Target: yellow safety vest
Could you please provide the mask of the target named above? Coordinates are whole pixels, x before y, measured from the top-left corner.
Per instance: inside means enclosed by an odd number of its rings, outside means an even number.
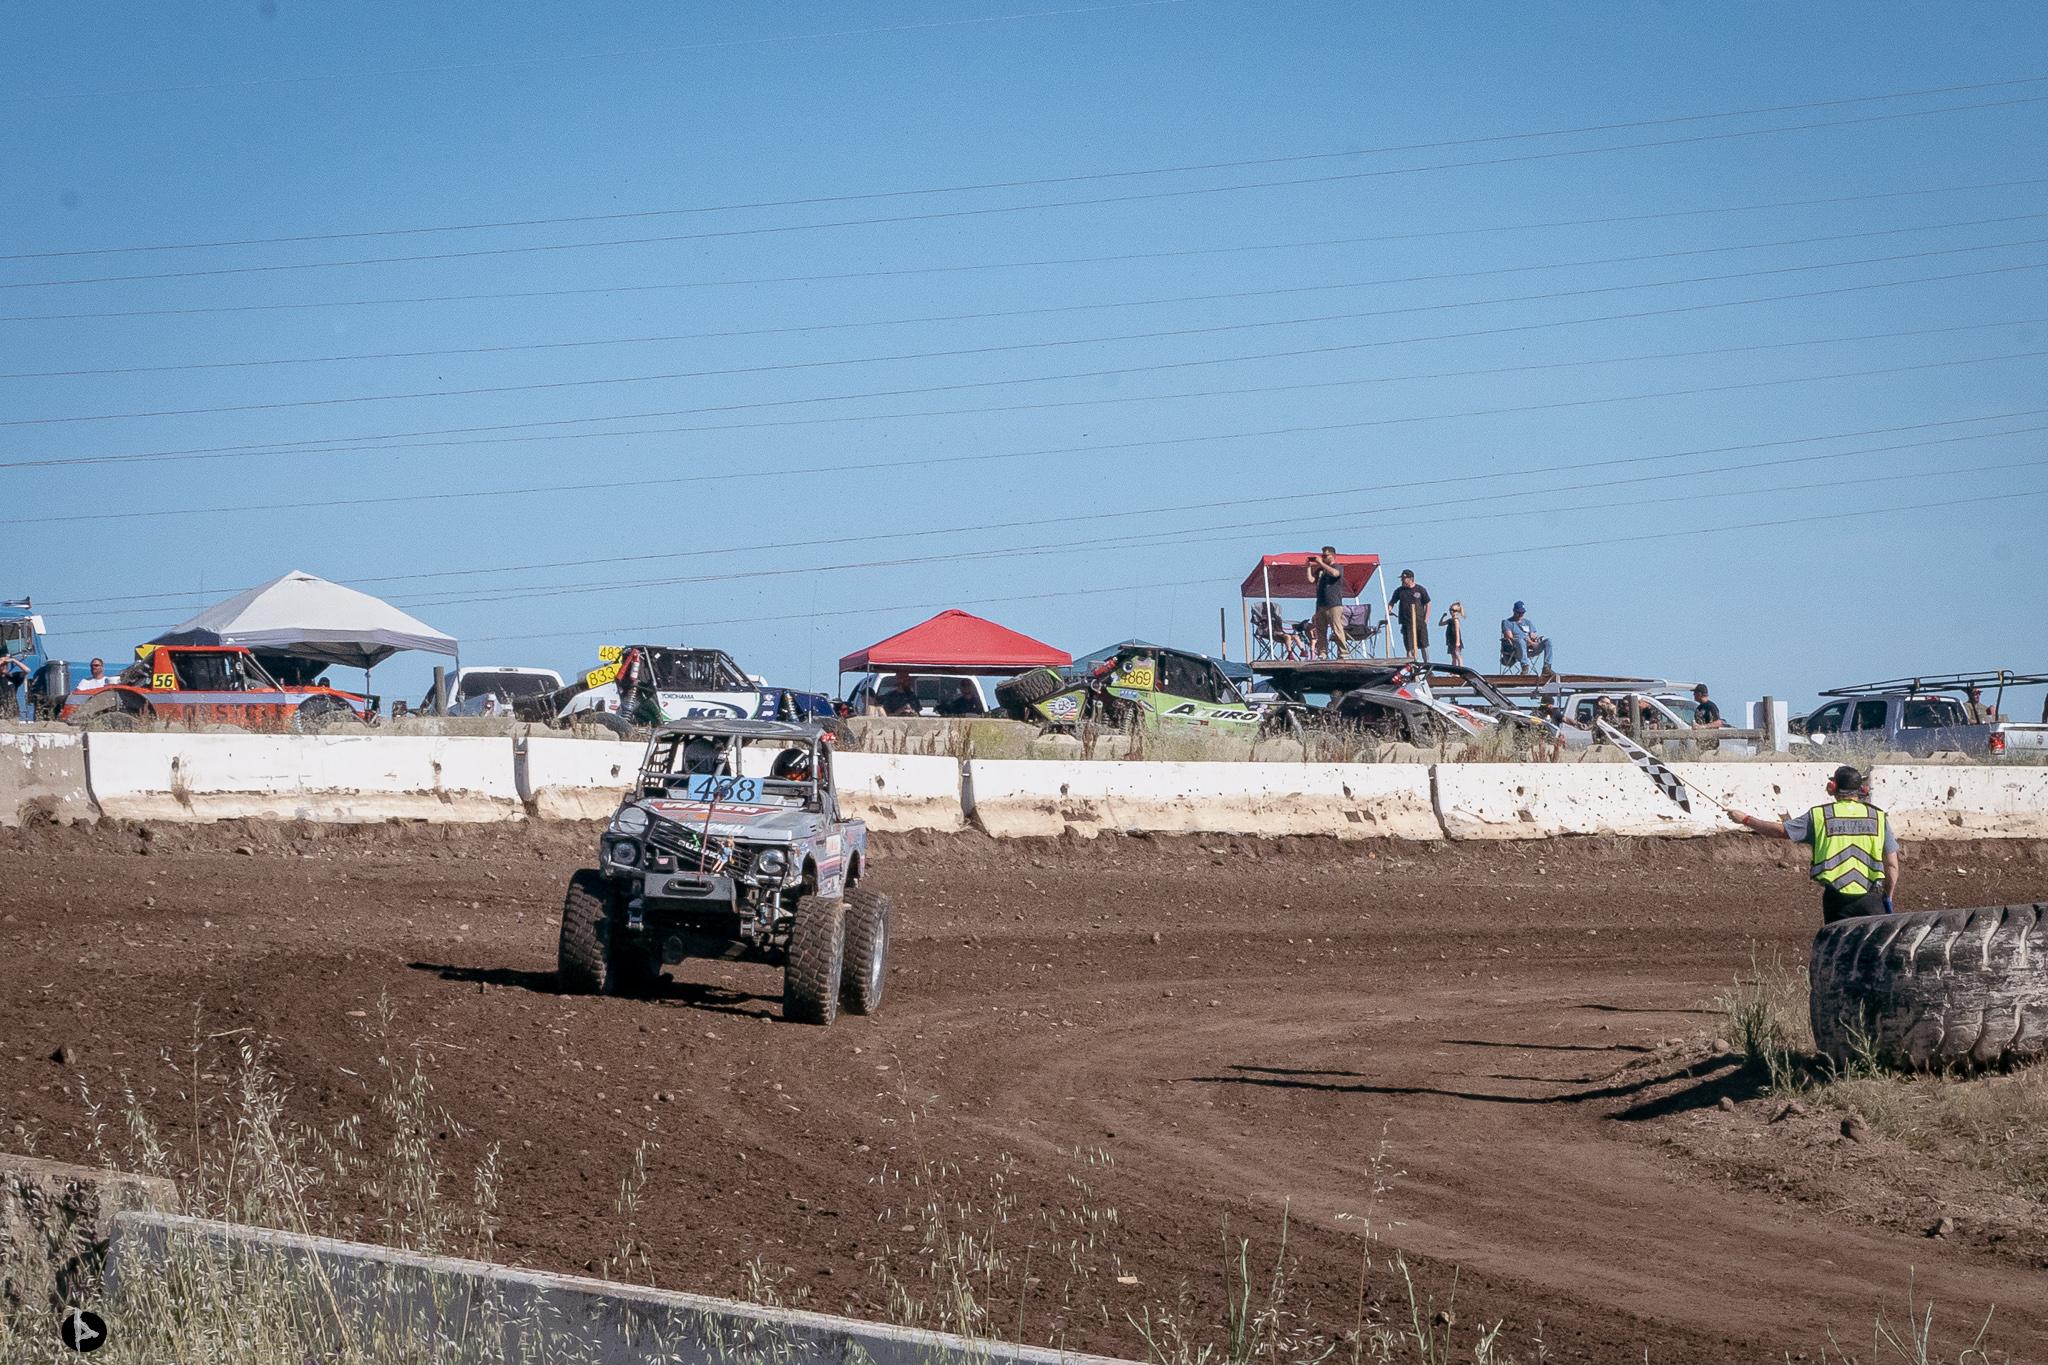
[[[1841,800],[1811,809],[1812,851],[1811,876],[1823,886],[1845,895],[1860,895],[1876,889],[1884,882],[1883,858],[1888,816],[1881,809],[1855,801]]]

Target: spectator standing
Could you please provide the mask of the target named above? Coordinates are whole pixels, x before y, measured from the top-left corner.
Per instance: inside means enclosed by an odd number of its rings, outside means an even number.
[[[1465,613],[1461,602],[1453,602],[1448,610],[1438,623],[1444,629],[1444,639],[1452,667],[1463,667],[1464,629]]]
[[[1710,698],[1708,686],[1703,683],[1695,684],[1692,695],[1695,703],[1693,722],[1695,729],[1715,729],[1724,728],[1725,724],[1720,707]]]
[[[80,681],[74,690],[80,692],[97,691],[114,681],[105,674],[104,659],[95,657],[90,661],[88,677]]]
[[[1333,546],[1325,545],[1319,554],[1310,556],[1306,566],[1308,577],[1315,587],[1316,605],[1312,626],[1314,647],[1325,659],[1341,659],[1348,646],[1343,613],[1344,583],[1342,569],[1335,561],[1336,552]]]
[[[30,674],[25,663],[11,655],[0,653],[0,718],[12,720],[17,718],[19,705],[18,697],[21,689],[27,684]]]
[[[1531,671],[1536,659],[1540,655],[1542,674],[1554,675],[1551,640],[1537,632],[1526,614],[1526,604],[1519,600],[1514,603],[1510,617],[1501,622],[1501,634],[1505,644],[1504,655],[1511,657],[1518,671],[1525,674]]]
[[[1413,569],[1402,570],[1399,586],[1389,599],[1389,609],[1393,613],[1401,631],[1404,650],[1408,658],[1413,659],[1419,655],[1423,662],[1429,662],[1429,608],[1431,599],[1426,589],[1418,584]]]
[[[1995,708],[1986,705],[1982,700],[1980,688],[1973,685],[1967,688],[1965,710],[1968,723],[1974,725],[1994,723],[1997,719]]]

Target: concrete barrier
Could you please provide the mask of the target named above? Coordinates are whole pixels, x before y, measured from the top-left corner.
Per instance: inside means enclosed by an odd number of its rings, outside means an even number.
[[[376,822],[388,819],[469,822],[522,818],[526,812],[515,782],[513,742],[509,739],[383,736],[295,736],[147,733],[86,735],[86,772],[94,802],[104,816],[139,820],[200,821],[235,818],[297,819],[342,823]]]
[[[996,837],[1055,836],[1071,831],[1090,838],[1106,831],[1162,833],[1232,833],[1269,836],[1316,835],[1346,839],[1386,837],[1434,839],[1442,836],[1430,803],[1430,769],[1417,765],[1160,762],[1073,763],[1042,761],[971,760],[966,766],[965,788],[969,817],[986,832]]]
[[[602,819],[610,816],[633,784],[646,746],[632,742],[543,737],[530,737],[518,743],[515,772],[518,795],[532,815],[546,819]]]
[[[176,1190],[168,1180],[0,1152],[0,1312],[40,1315],[70,1303],[89,1302],[100,1277],[116,1217],[124,1211],[165,1211],[176,1207]]]
[[[213,1265],[232,1270],[233,1282],[273,1287],[286,1303],[302,1297],[305,1318],[325,1324],[337,1313],[356,1340],[395,1343],[411,1359],[570,1360],[585,1365],[635,1365],[656,1359],[676,1365],[734,1365],[742,1361],[773,1361],[781,1365],[952,1365],[1109,1365],[1107,1359],[598,1280],[539,1272],[174,1216],[133,1213],[118,1216],[107,1265],[111,1312],[118,1314],[126,1297],[160,1292],[172,1266]]]
[[[29,731],[0,734],[0,827],[15,827],[31,819],[46,817],[67,823],[94,819],[95,814],[88,791],[85,753],[80,735],[63,733]]]
[[[1890,814],[1900,838],[1933,841],[1984,838],[2048,838],[2048,768],[1992,765],[1879,765],[1874,769],[1872,800]]]
[[[1437,765],[1433,773],[1437,811],[1445,834],[1455,840],[1522,840],[1584,834],[1662,835],[1699,833],[1698,823],[1659,793],[1654,784],[1632,765],[1598,764],[1473,763]]]
[[[865,820],[872,830],[888,832],[923,830],[954,832],[966,828],[966,814],[962,796],[962,763],[950,758],[846,752],[833,755],[834,774],[844,815]]]

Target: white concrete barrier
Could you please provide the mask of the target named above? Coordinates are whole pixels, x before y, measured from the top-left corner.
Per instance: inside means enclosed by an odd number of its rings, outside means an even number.
[[[1890,814],[1900,838],[1933,841],[1985,838],[2048,838],[2048,768],[1988,765],[1879,765],[1874,769],[1872,800]]]
[[[1699,833],[1698,824],[1658,791],[1653,783],[1631,764],[1462,763],[1437,765],[1434,771],[1436,806],[1445,833],[1454,840],[1521,840],[1585,834],[1665,835]]]
[[[173,1266],[217,1265],[223,1277],[279,1288],[280,1297],[323,1325],[337,1314],[358,1341],[394,1343],[408,1358],[578,1362],[582,1365],[634,1365],[657,1360],[675,1365],[735,1365],[748,1360],[789,1365],[1119,1365],[1104,1358],[695,1295],[169,1215],[124,1212],[116,1217],[107,1262],[108,1317],[118,1334],[122,1305],[131,1296],[146,1296],[167,1279]]]
[[[925,830],[953,832],[966,828],[966,814],[962,797],[963,765],[953,758],[844,752],[833,755],[834,773],[843,814],[866,821],[871,830],[890,832]]]
[[[542,737],[530,737],[519,743],[516,760],[517,792],[533,816],[548,819],[600,819],[609,817],[635,781],[645,745],[621,741]]]
[[[33,818],[46,817],[67,823],[92,820],[95,815],[88,791],[85,754],[81,738],[76,734],[28,731],[0,734],[0,827],[15,827]]]
[[[993,837],[1056,836],[1070,830],[1090,838],[1104,831],[1167,833],[1232,833],[1269,836],[1316,835],[1346,839],[1389,837],[1431,840],[1442,836],[1430,803],[1430,769],[1420,764],[1264,764],[1217,762],[1089,762],[969,760],[965,786],[969,818]]]
[[[515,781],[513,743],[509,738],[424,737],[368,735],[312,736],[146,733],[94,733],[86,736],[86,775],[96,805],[107,817],[143,820],[200,821],[235,818],[301,819],[345,824],[389,819],[465,822],[523,818],[525,811]]]

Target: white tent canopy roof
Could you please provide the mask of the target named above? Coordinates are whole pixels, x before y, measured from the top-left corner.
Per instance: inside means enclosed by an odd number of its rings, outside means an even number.
[[[341,666],[369,669],[399,650],[415,649],[452,656],[457,653],[456,640],[377,598],[296,570],[207,608],[150,643],[197,643],[211,636],[223,643]]]

